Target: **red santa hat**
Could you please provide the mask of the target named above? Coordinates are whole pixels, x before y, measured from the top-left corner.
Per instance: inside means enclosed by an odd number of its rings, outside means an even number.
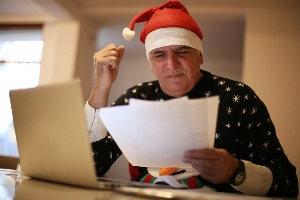
[[[123,36],[127,41],[132,39],[135,34],[134,27],[135,23],[146,22],[140,36],[140,40],[145,44],[147,58],[150,52],[155,49],[161,47],[173,45],[183,45],[191,47],[196,49],[203,53],[202,45],[202,41],[203,37],[201,30],[195,21],[190,15],[184,5],[183,5],[178,1],[169,1],[161,5],[150,8],[136,15],[132,20],[130,24],[129,28],[124,28],[123,32]]]

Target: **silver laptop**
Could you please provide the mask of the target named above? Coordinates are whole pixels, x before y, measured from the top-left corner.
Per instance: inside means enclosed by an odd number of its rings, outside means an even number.
[[[10,90],[10,97],[14,124],[20,159],[22,171],[27,176],[34,178],[69,184],[86,187],[96,187],[97,183],[95,170],[84,115],[83,108],[84,105],[79,80],[75,80],[70,82],[39,86],[35,88],[16,90]]]
[[[89,141],[88,132],[83,109],[84,105],[80,80],[73,80],[73,81],[48,85],[44,85],[34,88],[10,91],[10,97],[17,142],[22,170],[25,175],[33,178],[62,183],[91,188],[116,188],[116,186],[158,187],[164,187],[159,185],[145,184],[131,181],[102,178],[97,177],[92,155],[91,145]]]

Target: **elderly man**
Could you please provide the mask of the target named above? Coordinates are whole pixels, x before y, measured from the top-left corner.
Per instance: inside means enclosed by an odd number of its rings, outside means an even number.
[[[251,195],[297,197],[298,193],[298,182],[295,168],[288,160],[277,138],[275,129],[266,107],[252,89],[245,84],[221,77],[200,69],[203,62],[202,40],[203,36],[200,28],[190,15],[185,7],[179,1],[169,1],[162,5],[150,8],[135,16],[131,22],[129,28],[124,29],[123,34],[125,39],[131,39],[134,35],[134,24],[138,22],[146,22],[140,38],[145,45],[147,57],[150,63],[150,67],[157,80],[134,86],[116,100],[112,105],[126,105],[129,98],[143,99],[157,101],[187,96],[191,99],[218,95],[220,99],[217,128],[215,138],[215,146],[211,149],[191,149],[182,156],[183,162],[190,163],[193,168],[185,169],[176,167],[170,168],[156,168],[133,166],[129,163],[129,172],[133,180],[153,183],[158,176],[170,175],[183,182],[190,188],[200,188],[206,185],[218,191],[243,193]],[[117,47],[112,43],[93,55],[94,59],[96,78],[91,94],[85,106],[87,119],[97,172],[98,176],[102,176],[122,153],[113,139],[106,130],[97,113],[100,108],[107,107],[108,96],[111,87],[118,74],[119,66],[125,50],[124,46]]]

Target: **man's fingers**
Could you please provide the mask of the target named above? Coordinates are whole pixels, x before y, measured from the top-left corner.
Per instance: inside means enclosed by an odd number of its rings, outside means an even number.
[[[217,153],[216,153],[215,149],[198,149],[194,150],[189,150],[184,153],[184,157],[186,158],[195,159],[207,159],[211,160],[218,159]]]
[[[114,68],[116,66],[117,62],[117,58],[113,56],[109,56],[111,57],[101,58],[94,58],[94,62],[95,66],[101,66],[110,68]]]
[[[95,53],[93,57],[94,59],[94,63],[101,66],[106,66],[111,69],[113,69],[117,68],[124,54],[125,48],[125,47],[121,45],[117,49],[114,44],[111,44],[107,46],[100,51]]]
[[[121,61],[125,51],[125,47],[122,45],[117,48],[118,57],[117,61],[117,65],[119,65]]]
[[[115,45],[116,44],[110,44],[108,45],[101,50],[101,51],[105,52],[106,51],[111,51],[109,50],[117,51],[117,49]]]
[[[115,50],[111,50],[105,51],[101,50],[101,51],[95,53],[93,57],[95,59],[99,59],[103,58],[114,57],[116,60],[118,56],[118,52]]]

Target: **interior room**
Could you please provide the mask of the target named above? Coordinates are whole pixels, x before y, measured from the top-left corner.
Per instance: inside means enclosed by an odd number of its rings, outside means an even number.
[[[204,63],[203,68],[215,74],[242,82],[253,88],[258,95],[267,106],[276,129],[277,135],[286,154],[296,167],[299,180],[300,159],[299,130],[300,96],[297,92],[300,85],[300,58],[299,54],[300,50],[300,4],[298,0],[267,0],[263,1],[257,0],[248,1],[234,0],[221,1],[217,0],[180,0],[199,24],[203,32]],[[0,42],[13,34],[5,35],[5,31],[12,31],[14,27],[27,27],[41,30],[41,40],[43,44],[38,85],[68,81],[77,78],[81,79],[84,98],[84,102],[88,99],[94,80],[93,54],[109,44],[124,45],[126,49],[121,65],[118,77],[111,90],[109,98],[109,105],[128,88],[141,82],[149,81],[154,79],[149,67],[149,63],[145,55],[145,47],[139,40],[139,33],[130,41],[123,40],[122,29],[128,27],[131,20],[135,14],[151,6],[162,4],[162,0],[145,1],[135,0],[125,1],[113,0],[109,1],[97,0],[0,0]],[[113,166],[106,175],[107,177],[129,179],[126,157],[122,156]],[[144,23],[136,25],[136,32],[140,33]]]

